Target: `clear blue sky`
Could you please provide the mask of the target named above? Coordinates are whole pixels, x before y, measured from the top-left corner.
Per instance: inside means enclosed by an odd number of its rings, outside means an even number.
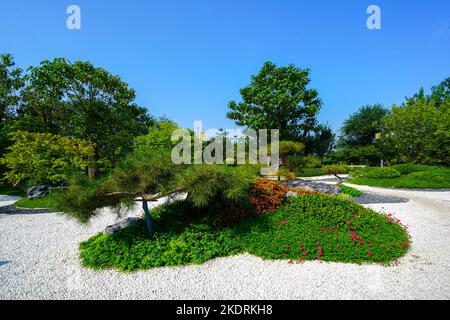
[[[281,65],[292,63],[299,67],[312,69],[312,87],[318,89],[324,105],[319,118],[337,130],[345,118],[364,104],[382,103],[387,106],[402,102],[404,97],[413,94],[422,86],[427,89],[450,75],[450,1],[446,0],[382,0],[317,0],[216,0],[154,1],[57,0],[49,1],[1,0],[0,23],[0,52],[11,52],[22,69],[37,64],[42,60],[65,56],[71,60],[88,60],[120,76],[137,91],[137,102],[149,108],[151,114],[160,115],[165,114],[185,127],[193,127],[193,120],[203,120],[206,128],[233,128],[234,124],[226,116],[228,100],[239,100],[239,89],[249,83],[250,75],[256,73],[266,59]],[[380,5],[382,12],[382,30],[374,31],[366,29],[366,9],[371,4]],[[82,30],[71,30],[66,29],[66,8],[72,4],[80,5],[82,13]]]

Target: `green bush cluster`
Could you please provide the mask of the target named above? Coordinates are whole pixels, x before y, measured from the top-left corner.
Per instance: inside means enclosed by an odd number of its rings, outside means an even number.
[[[345,195],[348,195],[352,197],[358,197],[362,196],[363,193],[360,191],[356,189],[345,185],[341,185],[340,187],[342,191],[343,191]]]
[[[408,236],[403,227],[391,219],[354,203],[332,196],[316,195],[290,198],[288,203],[271,214],[264,214],[225,228],[218,228],[203,220],[194,220],[182,203],[175,203],[152,211],[157,233],[153,239],[148,238],[144,222],[127,228],[114,235],[96,235],[80,245],[82,262],[84,266],[96,269],[108,269],[112,268],[129,271],[164,266],[174,266],[190,264],[199,264],[216,257],[233,255],[246,252],[267,259],[285,259],[299,261],[320,259],[326,261],[346,262],[351,263],[376,262],[386,263],[399,258],[408,251]]]
[[[381,168],[376,168],[368,172],[367,175],[368,178],[382,179],[391,178],[396,178],[401,176],[401,173],[395,169],[390,167],[385,167]]]
[[[406,163],[405,164],[401,164],[393,166],[393,168],[402,174],[408,174],[416,172],[426,171],[433,168],[432,166],[416,164]]]

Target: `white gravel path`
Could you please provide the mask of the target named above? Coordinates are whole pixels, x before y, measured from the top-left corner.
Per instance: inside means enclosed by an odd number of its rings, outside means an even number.
[[[291,265],[286,261],[265,261],[249,255],[215,259],[200,266],[191,266],[172,268],[159,268],[143,272],[125,273],[114,271],[96,271],[80,268],[78,258],[78,244],[115,221],[113,217],[106,215],[99,217],[87,228],[54,213],[27,215],[0,215],[0,299],[450,299],[450,191],[406,191],[354,186],[367,191],[373,191],[410,198],[410,202],[394,204],[374,204],[368,206],[377,210],[393,213],[407,225],[412,239],[412,250],[394,266],[342,264],[338,263],[308,262],[301,265]]]

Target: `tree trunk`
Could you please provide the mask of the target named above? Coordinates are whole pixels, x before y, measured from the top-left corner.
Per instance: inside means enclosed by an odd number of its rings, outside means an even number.
[[[142,205],[145,215],[146,223],[148,231],[150,238],[152,238],[154,234],[154,229],[152,221],[148,207],[148,202],[149,201],[143,200]]]
[[[98,178],[98,169],[97,165],[98,157],[98,150],[96,146],[94,154],[90,159],[90,163],[91,162],[88,168],[88,176],[90,179],[94,179]]]

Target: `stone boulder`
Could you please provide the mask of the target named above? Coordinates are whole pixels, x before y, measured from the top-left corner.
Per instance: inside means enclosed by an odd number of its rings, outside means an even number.
[[[27,195],[28,199],[36,199],[45,197],[49,195],[49,190],[50,186],[48,185],[40,185],[29,188],[27,191]]]
[[[284,181],[284,185],[288,187],[295,188],[303,189],[311,191],[317,191],[321,193],[333,195],[343,194],[342,189],[334,185],[329,185],[329,184],[311,181],[303,180],[304,179],[299,179],[297,180],[292,180],[285,182]],[[287,196],[291,195],[293,194],[287,194],[289,195]]]
[[[125,228],[131,225],[133,225],[140,221],[141,219],[137,217],[129,217],[111,226],[106,227],[104,231],[103,230],[103,234],[112,234],[116,233]]]

